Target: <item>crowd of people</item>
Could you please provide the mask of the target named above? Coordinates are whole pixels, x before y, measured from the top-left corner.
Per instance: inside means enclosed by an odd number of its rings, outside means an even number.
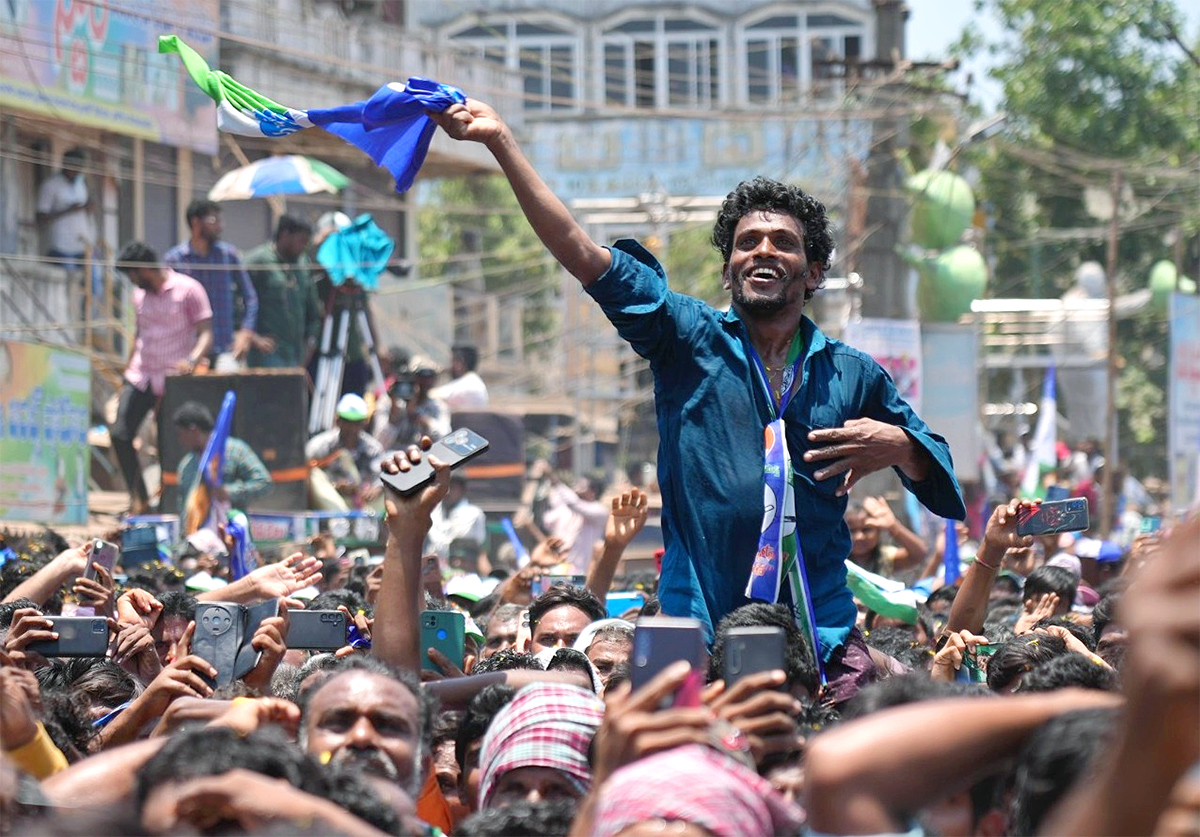
[[[887,468],[935,518],[961,522],[968,514],[945,440],[920,420],[872,358],[823,334],[803,312],[828,270],[833,243],[823,205],[796,187],[759,177],[727,196],[712,231],[731,305],[724,312],[671,290],[662,266],[637,242],[593,243],[527,162],[502,118],[486,104],[468,99],[433,117],[453,139],[484,143],[508,179],[533,230],[650,366],[655,382],[664,553],[652,576],[623,574],[623,556],[649,517],[648,495],[638,486],[614,493],[535,464],[515,523],[533,549],[502,560],[474,542],[481,519],[447,465],[430,454],[433,411],[412,415],[387,447],[366,433],[368,404],[353,392],[338,402],[338,425],[312,441],[316,461],[338,448],[351,452],[353,473],[321,464],[331,494],[384,505],[385,552],[355,563],[328,537],[240,577],[208,553],[106,568],[92,546],[15,540],[0,549],[0,794],[1,828],[24,834],[261,833],[635,836],[1196,834],[1200,811],[1200,518],[1194,510],[1105,554],[1070,538],[1019,533],[1034,503],[1009,495],[976,524],[932,533],[881,497],[862,496],[862,478]],[[179,330],[177,364],[255,343],[253,322],[215,324],[216,302]],[[44,643],[67,639],[63,611],[83,606],[107,626],[107,644],[87,657],[57,658]],[[132,258],[138,285],[196,299],[196,283],[151,259]],[[325,651],[293,638],[292,627],[315,610],[345,632]],[[380,486],[429,458],[434,478],[406,496]],[[197,569],[229,580],[193,596],[185,584]],[[142,363],[140,379],[151,391],[168,366]],[[175,418],[181,433],[208,422],[194,411]],[[217,248],[198,256],[225,264]]]
[[[352,564],[326,537],[219,590],[194,595],[183,587],[198,558],[85,572],[92,544],[72,548],[55,536],[5,537],[0,572],[0,810],[5,834],[237,833],[538,835],[1017,834],[1194,834],[1197,819],[1200,698],[1200,518],[1184,520],[1168,534],[1140,536],[1099,581],[1082,578],[1051,542],[1016,535],[1022,500],[995,509],[958,585],[935,586],[910,624],[861,607],[858,619],[873,669],[847,692],[822,683],[812,649],[786,605],[757,602],[738,606],[717,623],[699,700],[672,702],[691,673],[688,662],[676,663],[634,690],[638,625],[661,611],[653,577],[637,578],[641,604],[609,616],[635,580],[618,574],[622,552],[647,518],[646,496],[636,488],[614,497],[582,585],[557,585],[534,595],[539,579],[564,569],[562,542],[547,536],[519,571],[492,570],[493,590],[480,598],[454,583],[464,573],[423,550],[437,507],[452,489],[449,471],[440,466],[435,483],[409,498],[387,494],[388,543],[381,563]],[[278,615],[261,621],[251,641],[257,664],[231,685],[213,688],[214,666],[193,649],[196,607],[208,600],[250,604],[277,599]],[[33,649],[54,638],[65,600],[93,608],[111,627],[104,656],[47,659]],[[730,631],[746,627],[779,628],[786,638],[781,668],[725,683]],[[300,609],[344,611],[360,640],[328,653],[290,649],[286,643],[290,617]],[[420,647],[419,613],[463,612],[467,628],[461,659]],[[393,473],[420,456],[415,448],[382,466]]]
[[[274,239],[249,252],[244,261],[236,248],[221,238],[223,227],[219,203],[197,198],[185,210],[191,237],[160,255],[142,241],[128,244],[118,257],[118,266],[135,287],[136,336],[109,433],[135,516],[153,509],[135,444],[145,418],[161,403],[168,376],[236,372],[258,368],[301,368],[316,381],[319,344],[325,319],[353,309],[364,292],[352,278],[335,286],[324,269],[309,256],[328,236],[345,230],[351,221],[339,213],[328,213],[314,226],[300,217],[284,214],[278,221]],[[485,410],[489,401],[487,386],[477,372],[479,354],[473,345],[453,345],[449,380],[437,386],[441,369],[431,361],[394,346],[379,359],[383,380],[373,381],[358,317],[349,320],[335,422],[308,441],[304,455],[313,466],[309,494],[312,509],[345,511],[374,503],[379,495],[373,479],[383,452],[401,449],[427,435],[435,440],[450,431],[451,410]],[[179,429],[194,428],[199,405],[188,403],[184,425],[177,416],[169,417]],[[184,497],[196,481],[179,481]],[[240,498],[248,503],[262,492]]]

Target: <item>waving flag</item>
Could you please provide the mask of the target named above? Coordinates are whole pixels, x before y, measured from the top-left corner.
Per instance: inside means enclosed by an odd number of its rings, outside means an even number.
[[[1046,473],[1054,470],[1057,464],[1056,448],[1057,440],[1057,413],[1055,368],[1052,364],[1047,370],[1044,381],[1035,434],[1027,460],[1021,486],[1021,496],[1028,498],[1039,498],[1043,496],[1042,476]]]
[[[410,187],[425,157],[436,125],[427,115],[427,111],[442,112],[455,103],[465,102],[465,94],[457,88],[419,77],[411,77],[406,84],[390,83],[382,86],[367,100],[325,109],[297,109],[280,104],[244,86],[224,72],[211,69],[203,58],[174,34],[159,37],[159,53],[177,53],[194,82],[217,104],[218,128],[222,131],[243,136],[275,138],[313,127],[319,127],[337,136],[368,154],[376,164],[387,169],[395,180],[397,192],[404,192]]]
[[[916,624],[918,612],[917,604],[924,600],[916,591],[906,588],[903,583],[872,573],[846,558],[847,583],[855,597],[865,606],[884,617],[898,619],[908,624]]]
[[[185,504],[184,519],[184,535],[190,535],[202,528],[210,526],[215,506],[211,492],[222,484],[226,442],[231,431],[233,415],[236,405],[236,393],[227,390],[222,405],[199,462],[197,482],[191,488]],[[225,515],[218,514],[221,523]],[[211,525],[215,532],[217,526]]]
[[[951,519],[945,519],[945,528],[943,556],[944,573],[943,578],[946,586],[952,586],[956,584],[961,574],[961,570],[957,527],[955,521]]]

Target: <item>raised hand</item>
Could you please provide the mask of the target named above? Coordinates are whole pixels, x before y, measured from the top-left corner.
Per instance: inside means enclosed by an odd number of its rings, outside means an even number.
[[[323,578],[320,569],[322,565],[319,559],[297,552],[274,564],[267,564],[256,569],[247,576],[253,586],[256,596],[262,599],[286,598],[297,591],[316,584]]]
[[[605,528],[605,544],[624,550],[643,528],[648,516],[647,494],[635,487],[612,499],[612,509]]]
[[[40,704],[40,693],[37,678],[32,672],[5,664],[0,670],[0,749],[11,751],[29,743],[37,734],[38,709]]]
[[[890,531],[896,522],[895,515],[884,497],[866,497],[863,501],[863,508],[867,515],[866,525],[877,528],[883,531]]]
[[[465,104],[455,104],[442,113],[429,112],[429,116],[454,139],[478,142],[488,144],[502,137],[507,130],[507,126],[492,107],[478,100],[468,99]]]
[[[163,606],[152,594],[145,590],[136,588],[125,591],[117,600],[116,607],[117,622],[122,626],[131,625],[142,625],[148,629],[152,629],[156,624]]]
[[[405,540],[423,542],[431,523],[432,510],[442,501],[448,491],[450,471],[450,466],[434,457],[429,457],[435,476],[431,483],[407,496],[402,496],[398,492],[390,490],[385,493],[386,522],[390,536]],[[410,445],[405,452],[396,454],[382,463],[382,470],[389,474],[405,473],[420,462],[424,451],[428,451],[433,442],[428,436],[422,437],[420,445]]]
[[[58,639],[58,633],[54,631],[51,617],[45,616],[35,608],[21,608],[13,612],[13,618],[8,632],[4,640],[4,651],[10,655],[19,652],[24,653],[28,645],[35,642],[52,641]]]
[[[1024,604],[1024,609],[1014,626],[1014,634],[1019,635],[1031,632],[1034,626],[1042,620],[1053,617],[1060,601],[1058,595],[1054,593],[1045,593],[1037,597],[1026,600]]]
[[[564,540],[556,535],[547,538],[536,545],[530,555],[530,565],[545,568],[552,567],[562,562],[562,555],[566,548]]]
[[[979,645],[989,644],[989,640],[983,636],[976,635],[966,630],[958,632],[952,632],[947,635],[947,641],[934,658],[930,674],[931,679],[947,681],[955,681],[955,674],[962,666],[965,656],[974,652]]]
[[[778,689],[786,680],[785,672],[779,670],[759,673],[742,679],[727,691],[722,680],[712,685],[706,693],[706,702],[719,717],[735,726],[748,740],[755,762],[760,765],[768,758],[793,754],[803,750],[805,739],[800,733],[795,719],[803,708],[799,701],[791,695]]]
[[[148,714],[152,716],[161,715],[172,701],[180,697],[209,698],[214,690],[200,675],[215,678],[218,671],[212,664],[198,656],[190,653],[191,640],[195,631],[195,623],[191,622],[177,645],[176,658],[161,671],[137,700],[144,703]]]
[[[245,684],[260,694],[269,694],[272,676],[288,650],[285,639],[288,625],[287,609],[285,605],[280,611],[280,615],[263,619],[251,640],[251,647],[260,652],[260,659],[253,669],[242,678]]]
[[[90,579],[84,576],[76,578],[72,590],[80,606],[91,607],[98,614],[113,616],[114,610],[115,584],[111,574],[100,562],[93,562],[92,566],[95,570],[97,575],[96,579]]]
[[[992,554],[1003,557],[1008,549],[1023,548],[1029,547],[1033,541],[1032,536],[1022,536],[1017,534],[1018,520],[1026,510],[1032,508],[1034,504],[1020,500],[1012,500],[1006,505],[996,506],[986,525],[981,549],[986,549]]]
[[[690,666],[685,662],[678,662],[661,672],[639,691],[632,692],[630,683],[624,683],[606,698],[605,716],[593,743],[593,784],[598,787],[616,770],[623,765],[657,752],[693,743],[707,743],[716,717],[712,710],[707,707],[658,709],[662,702],[677,690],[690,674]]]
[[[209,723],[209,726],[224,726],[234,729],[243,738],[266,724],[279,724],[293,737],[297,732],[300,720],[300,709],[291,701],[283,698],[261,697],[236,701],[222,714]]]

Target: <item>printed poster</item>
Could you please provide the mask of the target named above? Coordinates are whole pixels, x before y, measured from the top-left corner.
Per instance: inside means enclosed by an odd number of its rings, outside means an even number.
[[[47,345],[0,341],[0,520],[38,523],[82,525],[88,521],[87,488],[90,459],[87,434],[90,412],[91,365],[85,353]]]
[[[1172,506],[1178,514],[1200,500],[1200,297],[1175,293],[1170,298],[1170,343],[1168,443]]]
[[[920,415],[922,404],[922,348],[920,323],[914,320],[875,318],[864,318],[847,324],[841,341],[862,351],[874,358],[890,375],[901,397]]]

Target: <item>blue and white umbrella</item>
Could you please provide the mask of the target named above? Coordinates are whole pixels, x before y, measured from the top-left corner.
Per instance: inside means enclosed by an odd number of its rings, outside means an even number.
[[[283,194],[337,193],[350,181],[346,176],[327,164],[309,157],[298,155],[268,157],[234,170],[221,177],[208,194],[209,199],[216,201],[244,200]]]

